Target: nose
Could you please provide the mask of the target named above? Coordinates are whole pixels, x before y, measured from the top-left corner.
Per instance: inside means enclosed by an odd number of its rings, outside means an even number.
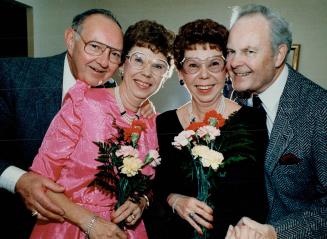
[[[144,69],[143,67],[142,73],[144,76],[149,77],[152,75],[152,65],[150,63],[146,63],[145,65],[144,63]]]
[[[206,65],[205,64],[201,64],[200,71],[199,70],[199,75],[201,79],[207,79],[208,77],[208,69]]]
[[[235,52],[235,53],[232,54],[227,57],[226,62],[227,62],[226,64],[228,69],[233,68],[235,68],[243,64],[243,58],[241,54]]]
[[[96,62],[103,68],[108,68],[109,64],[109,60],[110,50],[108,47],[101,55],[97,57]]]

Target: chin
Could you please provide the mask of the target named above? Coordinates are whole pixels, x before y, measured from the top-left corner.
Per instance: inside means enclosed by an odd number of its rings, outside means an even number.
[[[246,85],[241,84],[237,84],[233,83],[233,89],[236,91],[240,92],[248,90],[248,87],[244,86]]]

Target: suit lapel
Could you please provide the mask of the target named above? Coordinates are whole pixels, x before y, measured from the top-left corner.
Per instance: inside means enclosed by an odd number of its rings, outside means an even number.
[[[291,120],[290,116],[291,112],[287,108],[283,107],[283,102],[278,111],[277,116],[271,133],[267,150],[266,157],[266,168],[270,175],[273,171],[273,170],[278,162],[278,160],[282,155],[285,151],[288,146],[294,135],[293,130],[291,124]]]
[[[294,132],[292,126],[292,120],[298,111],[299,106],[298,102],[298,91],[296,83],[295,85],[296,78],[295,73],[289,66],[289,72],[288,79],[281,97],[275,121],[272,129],[266,154],[266,160],[265,167],[270,176],[277,164],[280,158],[283,154],[294,136]]]

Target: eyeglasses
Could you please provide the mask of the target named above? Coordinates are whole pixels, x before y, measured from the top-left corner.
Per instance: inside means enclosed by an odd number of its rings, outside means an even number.
[[[98,56],[102,55],[107,48],[109,48],[109,61],[115,64],[119,64],[121,63],[121,59],[122,51],[109,46],[103,43],[101,43],[96,41],[92,41],[86,42],[78,31],[75,30],[75,31],[79,36],[82,41],[83,41],[84,45],[84,51],[88,54],[94,56]]]
[[[159,76],[163,76],[167,73],[169,69],[169,65],[167,61],[159,59],[149,59],[149,57],[143,53],[141,52],[133,52],[125,57],[129,58],[128,59],[131,65],[132,66],[137,69],[142,70],[146,65],[147,64],[151,62],[151,70],[154,75]]]
[[[184,58],[181,62],[184,71],[189,74],[195,74],[199,72],[202,64],[205,64],[206,68],[212,73],[216,73],[220,72],[224,69],[225,65],[225,58],[221,55],[217,56],[209,57],[203,60],[200,59],[195,57],[189,58]]]

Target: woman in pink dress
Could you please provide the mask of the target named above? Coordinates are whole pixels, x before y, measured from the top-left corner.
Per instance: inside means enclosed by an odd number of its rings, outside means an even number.
[[[127,231],[128,238],[148,238],[141,216],[148,202],[148,197],[141,197],[140,203],[134,203],[128,200],[114,212],[114,206],[117,200],[114,195],[110,195],[95,187],[87,187],[94,179],[99,162],[95,160],[98,156],[98,147],[93,142],[106,140],[116,133],[116,129],[112,125],[114,119],[119,127],[129,127],[133,119],[140,117],[137,112],[141,104],[152,95],[158,91],[164,80],[171,76],[172,64],[172,47],[173,35],[161,25],[151,21],[141,21],[127,28],[124,38],[124,48],[122,54],[123,63],[122,70],[123,80],[119,87],[113,88],[91,88],[86,82],[78,81],[70,90],[66,96],[63,106],[53,120],[48,130],[31,168],[35,172],[46,176],[65,187],[65,194],[57,194],[48,191],[48,195],[65,211],[66,222],[61,223],[43,222],[37,221],[30,238],[34,239],[47,238],[59,239],[64,238],[124,238],[124,236],[113,237],[109,232],[111,222],[118,223],[124,220],[131,226]],[[142,134],[138,144],[140,159],[151,149],[158,149],[155,122],[155,118],[141,118],[147,126],[146,132]],[[75,34],[85,43],[85,53],[99,46],[83,41],[83,30],[79,31],[75,30]],[[147,175],[155,174],[152,166],[143,169]],[[105,48],[103,54],[108,54]],[[109,53],[113,50],[109,47]]]

